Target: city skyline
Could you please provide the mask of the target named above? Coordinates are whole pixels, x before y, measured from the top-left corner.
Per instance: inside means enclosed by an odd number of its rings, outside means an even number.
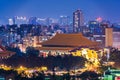
[[[94,80],[120,80],[120,12],[119,10],[120,0],[73,0],[16,0],[0,0],[0,58],[0,80]]]
[[[118,0],[114,0],[114,3],[113,0],[85,0],[87,1],[82,0],[76,1],[78,0],[72,1],[62,0],[58,1],[54,0],[1,0],[0,3],[1,6],[0,7],[1,11],[0,16],[0,20],[4,18],[6,18],[16,16],[26,16],[28,17],[33,16],[45,18],[46,17],[50,17],[57,18],[61,15],[67,15],[72,17],[73,12],[78,9],[80,9],[82,10],[84,15],[85,21],[92,20],[93,20],[98,17],[102,17],[103,19],[108,20],[112,22],[120,22],[120,17],[119,13],[120,15],[119,7],[118,7],[120,4]]]

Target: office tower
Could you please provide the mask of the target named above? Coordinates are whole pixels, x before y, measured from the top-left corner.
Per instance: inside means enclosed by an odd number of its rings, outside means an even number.
[[[15,19],[14,18],[10,18],[8,19],[9,25],[11,25],[15,24]]]
[[[89,29],[91,34],[100,34],[98,33],[102,31],[99,30],[101,30],[98,22],[96,21],[89,21],[88,26],[89,24]]]
[[[83,32],[83,28],[84,24],[83,14],[81,10],[75,10],[77,11],[73,12],[73,32],[78,33],[79,32]]]
[[[36,25],[37,23],[37,18],[35,17],[30,17],[29,20],[29,24]]]
[[[111,47],[113,44],[113,28],[106,28],[105,31],[105,47]]]
[[[120,49],[120,32],[118,31],[114,31],[113,34],[113,47],[116,48]]]
[[[28,22],[26,17],[20,16],[15,16],[15,24],[19,25],[23,24],[27,24],[27,22]]]
[[[51,18],[47,17],[49,18],[46,18],[46,25],[48,25],[48,26],[52,24],[52,22]]]
[[[59,22],[61,26],[62,24],[64,26],[65,25],[69,25],[70,23],[70,17],[68,16],[60,16]]]
[[[46,19],[44,18],[37,18],[36,22],[41,25],[46,25]]]

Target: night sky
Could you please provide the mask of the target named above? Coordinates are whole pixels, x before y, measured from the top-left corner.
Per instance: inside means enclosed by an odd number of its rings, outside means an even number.
[[[20,16],[28,16],[26,17],[34,16],[43,18],[48,17],[58,18],[61,15],[67,15],[72,17],[72,13],[77,9],[81,9],[83,11],[84,15],[86,21],[91,20],[93,20],[97,17],[102,17],[104,19],[109,20],[113,22],[120,22],[120,0],[0,0],[0,19],[4,18],[5,17],[9,18],[7,17]]]

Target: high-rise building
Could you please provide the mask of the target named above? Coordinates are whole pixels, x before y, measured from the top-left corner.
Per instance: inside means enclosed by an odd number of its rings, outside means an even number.
[[[105,39],[106,37],[105,42],[105,47],[110,47],[108,46],[113,47],[119,49],[120,49],[120,41],[119,43],[120,39],[120,32],[118,31],[114,31],[114,29],[112,28],[106,28],[105,32],[106,30],[105,34],[106,32],[105,36],[106,35]]]
[[[60,17],[59,21],[60,25],[69,25],[70,23],[70,17],[68,16],[60,16]]]
[[[46,25],[48,25],[48,26],[52,24],[52,22],[51,18],[47,17],[49,18],[46,18]]]
[[[47,25],[48,26],[52,24],[52,18],[48,18],[50,17],[46,18],[37,18],[37,20],[36,20],[38,24],[43,25]]]
[[[10,18],[8,19],[9,25],[11,25],[15,24],[15,19],[14,18]]]
[[[90,33],[94,35],[95,34],[97,34],[101,32],[100,30],[101,30],[98,22],[96,21],[89,21],[88,26],[89,24],[89,27]]]
[[[46,19],[44,18],[37,18],[36,22],[41,25],[46,25]]]
[[[37,18],[35,17],[30,17],[29,20],[29,24],[31,24],[36,25],[37,23]]]
[[[78,33],[79,32],[83,32],[84,21],[83,14],[81,10],[75,10],[77,11],[73,12],[73,32]]]
[[[22,16],[15,16],[15,24],[19,25],[23,24],[27,24],[28,22],[27,18]]]
[[[112,47],[113,45],[113,28],[106,28],[105,31],[105,47]]]
[[[115,31],[114,33],[113,31],[113,47],[120,49],[120,32],[119,31]]]

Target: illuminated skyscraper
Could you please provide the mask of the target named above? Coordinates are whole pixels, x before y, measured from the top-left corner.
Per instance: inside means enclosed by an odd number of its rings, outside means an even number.
[[[14,18],[10,18],[8,19],[9,25],[11,25],[15,24],[15,19]]]
[[[70,23],[70,17],[68,16],[60,16],[60,17],[59,21],[60,25],[69,25]]]
[[[20,16],[15,16],[15,24],[19,25],[23,24],[27,24],[28,22],[26,17]]]
[[[101,30],[98,22],[96,21],[90,21],[88,22],[90,33],[94,35],[95,34],[101,34],[100,31],[101,33],[100,29]]]
[[[76,10],[73,14],[73,32],[78,33],[79,32],[83,32],[84,21],[83,14],[81,10]]]

